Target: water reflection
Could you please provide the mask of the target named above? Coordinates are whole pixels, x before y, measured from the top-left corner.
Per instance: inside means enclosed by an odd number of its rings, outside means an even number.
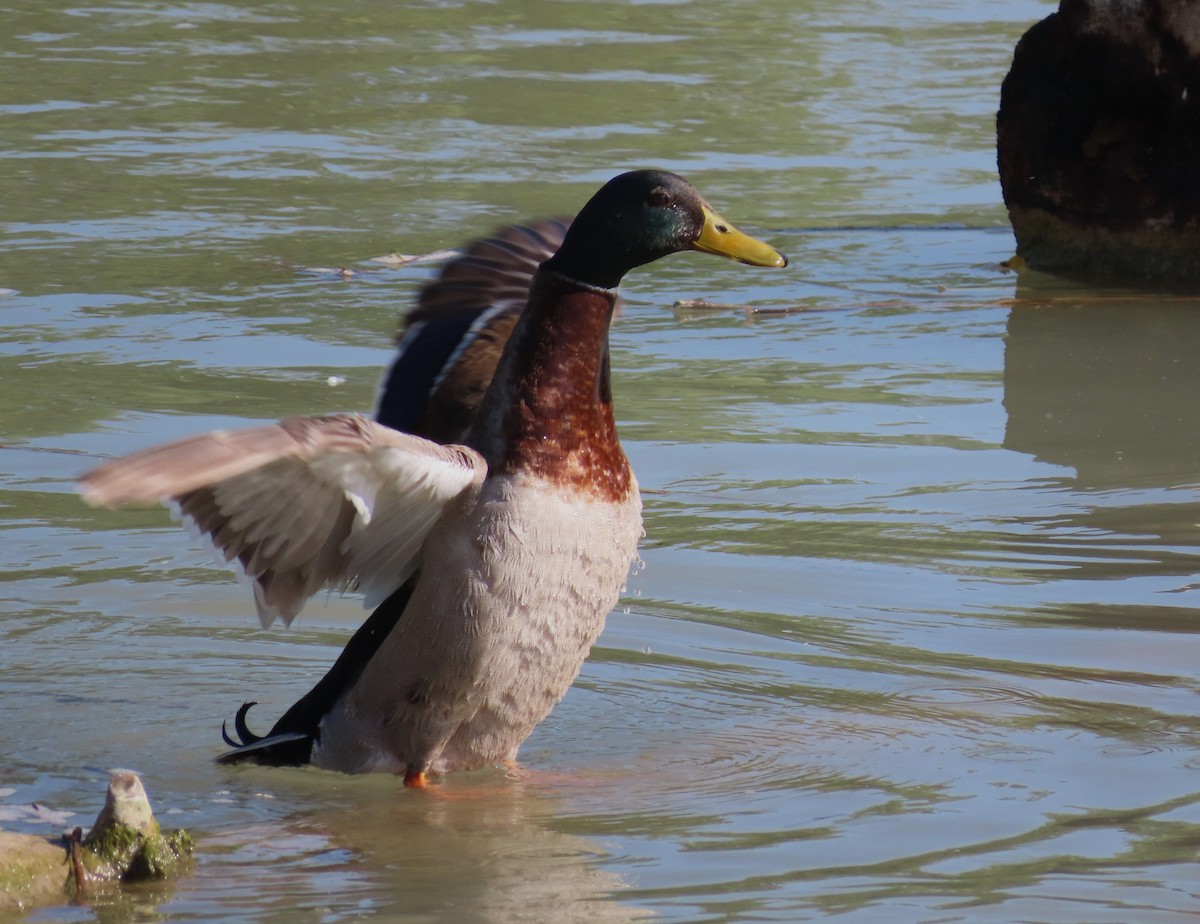
[[[1032,561],[1055,561],[1062,567],[1042,577],[1111,580],[1150,575],[1194,576],[1200,503],[1193,498],[1200,475],[1200,431],[1192,424],[1190,410],[1200,389],[1200,367],[1193,361],[1200,344],[1200,317],[1193,299],[1150,294],[1094,292],[1050,282],[1020,286],[1007,323],[1004,375],[1005,447],[1059,467],[1061,473],[1042,482],[1039,491],[1061,493],[1072,500],[1047,516],[1022,518],[1027,533],[1018,545]],[[1191,582],[1183,580],[1177,589],[1187,591]]]
[[[1194,361],[1200,349],[1200,312],[1194,299],[1087,291],[1076,293],[1021,286],[1008,319],[1005,356],[1004,401],[1008,416],[1004,447],[1076,470],[1072,484],[1080,488],[1106,490],[1111,488],[1194,484],[1200,476],[1200,429],[1194,425],[1191,412],[1200,389],[1200,366]]]
[[[268,914],[278,901],[269,894],[271,878],[278,877],[293,910],[339,915],[382,915],[385,920],[446,919],[489,922],[546,920],[550,908],[555,920],[619,922],[645,918],[645,910],[611,900],[628,885],[596,863],[606,855],[600,843],[554,828],[550,822],[558,809],[551,782],[520,783],[491,772],[464,775],[424,793],[407,791],[393,778],[355,778],[317,771],[252,771],[234,772],[232,782],[240,793],[260,787],[272,793],[272,801],[292,807],[271,823],[227,832],[205,843],[206,861],[197,881],[183,884],[168,911],[189,910],[218,888],[222,894],[221,913]]]

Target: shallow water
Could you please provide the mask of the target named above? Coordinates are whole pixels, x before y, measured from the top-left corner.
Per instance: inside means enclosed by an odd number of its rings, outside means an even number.
[[[1200,441],[1193,423],[1200,316],[1191,298],[1088,288],[1001,271],[1013,247],[995,179],[992,126],[1000,82],[1021,31],[1053,8],[1049,3],[415,3],[73,6],[53,1],[7,11],[0,45],[2,201],[0,296],[0,566],[0,825],[44,833],[92,820],[112,765],[141,771],[164,824],[190,827],[201,845],[193,876],[98,905],[39,910],[34,921],[640,920],[1169,921],[1195,913],[1200,877],[1197,555]],[[314,683],[364,614],[354,598],[318,598],[290,631],[258,629],[247,591],[161,511],[93,512],[73,494],[73,478],[106,455],[211,428],[298,413],[369,408],[396,321],[432,267],[383,268],[370,257],[451,247],[506,220],[569,212],[615,171],[652,164],[685,173],[728,218],[794,257],[787,272],[753,270],[691,253],[631,274],[612,344],[620,430],[647,496],[645,559],[572,692],[523,749],[524,779],[488,772],[448,779],[435,794],[405,792],[394,779],[215,767],[220,722],[250,697],[264,725]],[[671,307],[695,297],[742,307],[703,311]]]

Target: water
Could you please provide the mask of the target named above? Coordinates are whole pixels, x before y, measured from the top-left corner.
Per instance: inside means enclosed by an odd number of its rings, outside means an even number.
[[[1200,446],[1192,418],[1200,327],[1195,300],[1013,277],[998,266],[1013,250],[994,172],[993,113],[1015,39],[1052,4],[616,3],[111,4],[93,8],[52,1],[5,11],[0,48],[3,202],[0,256],[0,529],[1,825],[41,833],[92,820],[112,765],[141,771],[164,824],[192,829],[200,850],[193,876],[98,904],[40,910],[33,921],[533,920],[1171,921],[1196,913],[1200,832],[1196,489]],[[632,274],[613,339],[616,399],[623,439],[647,494],[645,560],[573,691],[523,749],[524,779],[488,772],[449,779],[434,794],[405,792],[395,779],[213,766],[219,724],[248,696],[265,724],[314,683],[363,615],[355,599],[319,598],[290,631],[258,629],[247,592],[160,511],[93,512],[74,496],[72,479],[101,458],[172,437],[290,414],[369,408],[398,316],[432,268],[386,269],[369,258],[449,247],[507,220],[572,211],[612,173],[650,164],[683,172],[731,220],[793,256],[787,272],[752,270],[692,253]],[[745,307],[704,311],[671,307],[692,297]]]

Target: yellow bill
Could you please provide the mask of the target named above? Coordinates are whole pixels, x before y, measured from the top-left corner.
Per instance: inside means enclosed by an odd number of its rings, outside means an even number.
[[[705,222],[700,236],[692,245],[692,249],[703,252],[727,257],[745,264],[768,267],[784,267],[788,265],[787,257],[767,244],[741,232],[710,208],[703,207]]]

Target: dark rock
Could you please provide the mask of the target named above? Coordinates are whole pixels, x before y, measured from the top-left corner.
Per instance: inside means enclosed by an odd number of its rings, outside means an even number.
[[[1077,275],[1145,280],[1200,280],[1200,3],[1163,0],[1124,3],[1117,0],[1062,0],[1058,11],[1032,27],[1018,43],[1011,70],[1003,83],[997,125],[999,174],[1020,254],[1031,268]]]

